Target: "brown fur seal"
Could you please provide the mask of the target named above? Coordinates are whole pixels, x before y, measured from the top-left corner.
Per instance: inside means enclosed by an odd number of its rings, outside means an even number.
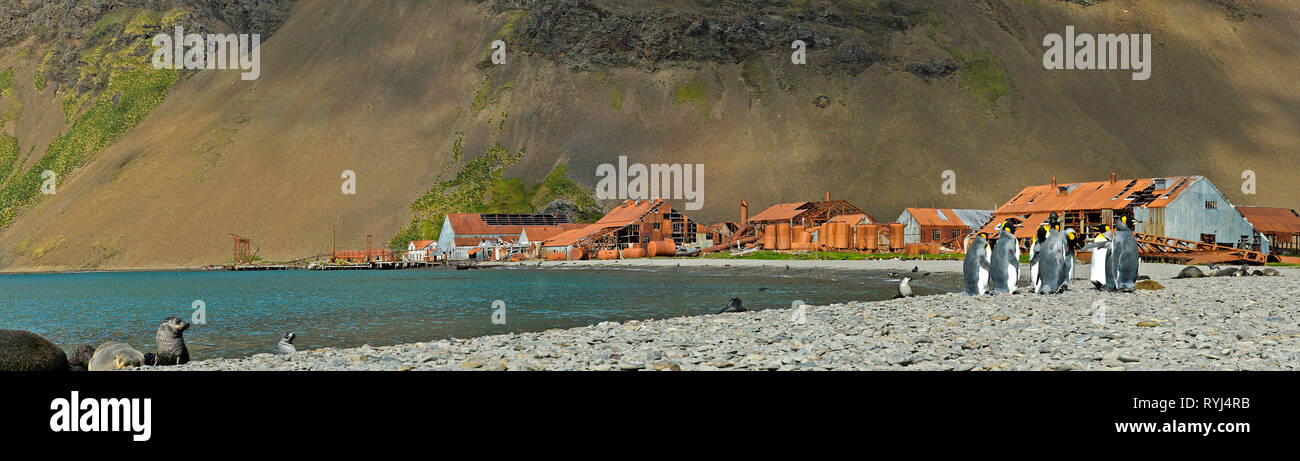
[[[68,369],[68,362],[66,354],[62,349],[43,337],[31,332],[20,330],[0,330],[0,371],[60,371]]]
[[[156,353],[145,354],[144,360],[146,364],[158,366],[186,364],[190,359],[183,337],[183,332],[190,327],[190,323],[175,316],[167,317],[159,326],[156,335]]]
[[[87,371],[94,354],[95,348],[89,345],[82,345],[76,349],[72,355],[68,359],[69,365],[69,369],[73,371]]]
[[[143,365],[145,355],[125,343],[113,341],[109,341],[101,345],[95,352],[91,359],[88,367],[89,371],[110,371],[136,368]]]
[[[1207,276],[1200,269],[1195,266],[1187,266],[1180,271],[1178,275],[1173,278],[1179,279],[1192,278],[1201,278]]]
[[[732,298],[726,308],[718,314],[724,313],[745,312],[748,310],[743,307],[742,301],[738,298]]]

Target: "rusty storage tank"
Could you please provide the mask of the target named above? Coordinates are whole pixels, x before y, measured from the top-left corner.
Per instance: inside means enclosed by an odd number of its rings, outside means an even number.
[[[781,250],[789,250],[791,241],[791,227],[789,223],[778,223],[776,226],[776,249]]]
[[[630,248],[622,250],[622,258],[626,259],[635,258],[642,258],[646,256],[646,249],[640,248]]]
[[[865,249],[866,237],[865,238],[866,230],[865,226],[861,225],[857,225],[853,227],[854,239],[854,249],[861,251]]]
[[[776,235],[776,226],[769,224],[764,226],[763,243],[763,249],[768,250],[776,249],[777,242]]]
[[[619,250],[597,250],[597,259],[602,260],[608,260],[619,259]]]
[[[586,259],[587,255],[584,249],[580,247],[575,247],[570,250],[569,255],[569,260],[581,260]]]
[[[879,250],[879,244],[878,240],[879,234],[879,226],[875,224],[870,224],[863,226],[865,229],[864,233],[865,241],[863,244],[864,250],[871,251]]]
[[[839,249],[846,249],[850,248],[850,242],[851,236],[849,233],[849,223],[837,222],[833,224],[834,231],[832,232],[833,238],[833,244],[834,248]]]
[[[676,253],[676,249],[675,242],[669,238],[664,240],[652,241],[646,244],[646,257],[653,257],[674,256]]]
[[[791,243],[808,242],[808,240],[804,240],[806,232],[806,227],[802,225],[791,225]]]
[[[546,255],[546,261],[561,261],[566,259],[564,253],[560,252],[548,252]]]
[[[904,248],[904,224],[900,223],[892,223],[889,225],[890,231],[890,250],[900,250]]]

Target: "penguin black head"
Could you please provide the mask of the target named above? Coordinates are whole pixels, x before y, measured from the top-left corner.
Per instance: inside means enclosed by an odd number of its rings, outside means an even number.
[[[1034,238],[1035,242],[1042,242],[1046,240],[1049,229],[1049,225],[1045,224],[1044,225],[1040,225],[1038,229]]]
[[[1127,230],[1135,230],[1135,223],[1140,222],[1136,220],[1129,216],[1121,216],[1118,220],[1118,224],[1120,227],[1120,229]]]
[[[287,332],[282,335],[280,340],[285,343],[292,344],[294,339],[296,338],[296,334],[291,332]]]
[[[1067,253],[1073,254],[1078,249],[1084,247],[1083,236],[1075,231],[1074,229],[1066,229]]]
[[[986,232],[981,232],[979,233],[978,234],[978,238],[988,242],[989,239],[989,234]]]
[[[1018,226],[1017,227],[1018,221],[1013,218],[1004,221],[999,225],[999,229],[1013,234]]]

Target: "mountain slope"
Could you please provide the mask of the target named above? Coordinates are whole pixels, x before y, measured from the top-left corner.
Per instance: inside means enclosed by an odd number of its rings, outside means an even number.
[[[265,259],[287,260],[327,252],[335,226],[340,247],[361,248],[370,233],[378,246],[410,224],[413,203],[446,177],[453,143],[463,131],[465,153],[482,153],[497,142],[509,152],[527,151],[504,174],[536,183],[562,165],[574,181],[592,188],[597,166],[624,156],[641,163],[699,163],[705,165],[705,209],[691,214],[702,221],[732,219],[741,198],[757,205],[831,195],[852,201],[885,221],[907,206],[992,208],[1026,185],[1095,179],[1109,176],[1205,174],[1239,204],[1300,207],[1287,187],[1295,178],[1300,140],[1300,30],[1300,6],[1282,0],[1153,2],[1111,0],[1088,5],[1054,0],[898,1],[675,1],[646,6],[639,2],[401,1],[297,2],[261,50],[262,77],[243,82],[236,71],[202,71],[181,79],[149,115],[62,180],[56,195],[43,197],[0,233],[0,264],[6,271],[191,266],[230,261],[230,232],[249,237]],[[1152,78],[1134,82],[1129,71],[1051,71],[1042,69],[1043,34],[1064,33],[1067,24],[1082,32],[1151,33],[1155,40]],[[52,125],[17,137],[26,150],[65,130],[30,108],[50,101],[24,104],[19,122]],[[0,49],[0,70],[13,65],[16,85],[34,85],[33,66],[17,56],[21,45]],[[808,66],[790,65],[789,41],[799,37],[811,44]],[[496,67],[486,61],[491,41],[499,37],[509,42],[508,64]],[[1242,170],[1258,173],[1258,196],[1240,194]],[[944,170],[957,172],[957,195],[940,194]],[[357,195],[341,194],[344,170],[356,172]]]

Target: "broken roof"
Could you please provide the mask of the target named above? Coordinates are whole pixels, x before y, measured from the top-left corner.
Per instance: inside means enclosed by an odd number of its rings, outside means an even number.
[[[1243,206],[1238,206],[1237,209],[1254,228],[1257,232],[1264,233],[1293,234],[1300,233],[1300,215],[1294,210],[1282,208]]]
[[[1102,209],[1119,210],[1134,206],[1157,208],[1166,206],[1191,184],[1203,178],[1199,176],[1176,176],[1163,178],[1144,178],[1124,180],[1072,183],[1050,184],[1027,187],[993,212],[998,215],[1017,214],[1057,211],[1098,210]]]
[[[783,221],[787,221],[804,212],[804,206],[811,202],[796,202],[776,204],[753,216],[749,217],[749,221],[754,222]]]

